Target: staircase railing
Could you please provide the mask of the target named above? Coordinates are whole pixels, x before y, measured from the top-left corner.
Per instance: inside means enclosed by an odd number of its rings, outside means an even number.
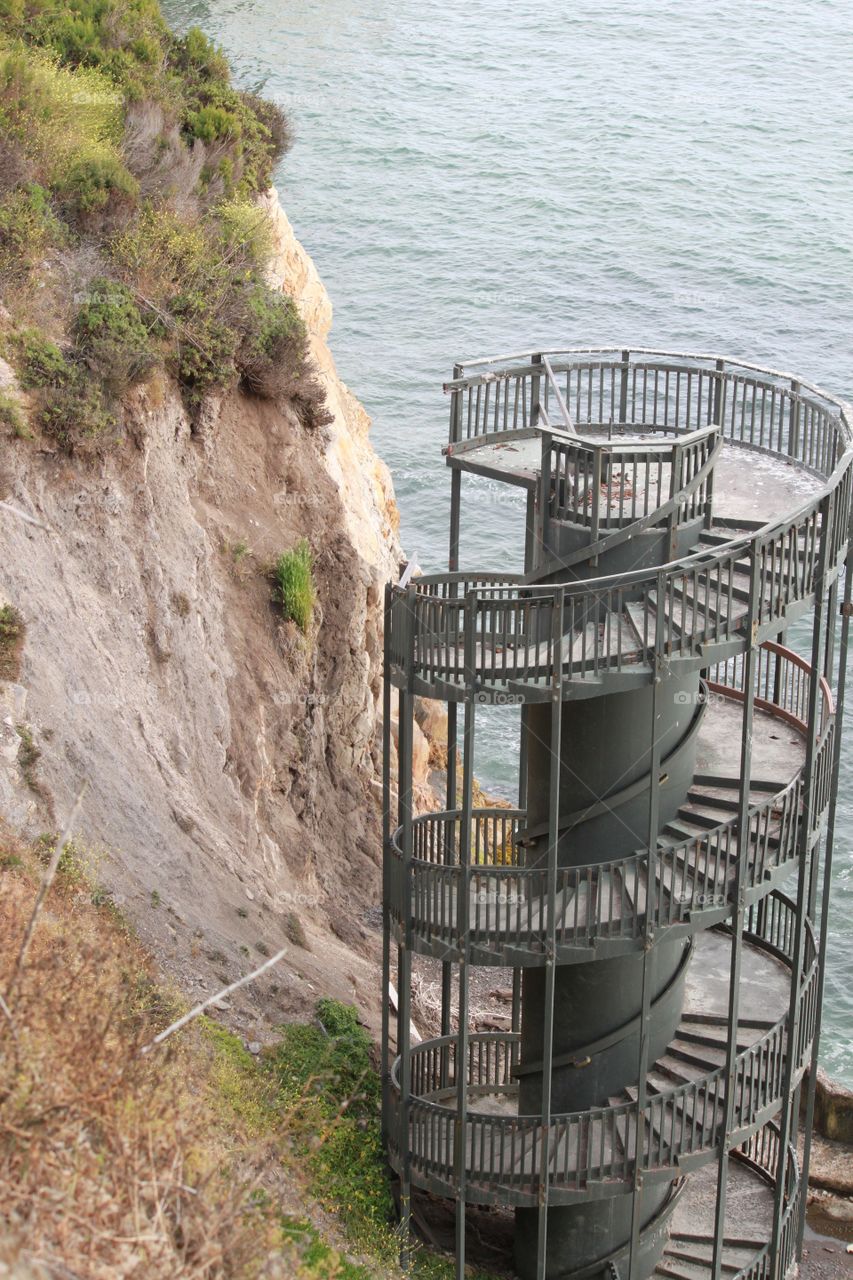
[[[461,366],[462,374],[444,385],[452,397],[450,445],[477,440],[490,435],[534,430],[559,419],[570,434],[637,432],[654,429],[678,436],[698,431],[716,422],[729,442],[760,451],[785,456],[825,479],[831,475],[849,444],[853,412],[846,402],[788,373],[715,355],[639,349],[632,352],[609,348],[528,352],[469,362]]]

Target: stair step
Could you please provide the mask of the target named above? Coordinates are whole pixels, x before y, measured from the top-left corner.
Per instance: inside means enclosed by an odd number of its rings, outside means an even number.
[[[757,1240],[726,1236],[723,1240],[724,1247],[748,1250],[757,1250],[762,1248],[767,1244],[766,1240]],[[672,1234],[671,1241],[705,1245],[713,1248],[713,1236],[702,1234],[678,1231]]]
[[[655,1274],[666,1277],[670,1280],[704,1280],[708,1273],[708,1268],[700,1264],[692,1264],[673,1260],[673,1255],[667,1251],[657,1266]]]
[[[675,597],[679,599],[686,608],[688,615],[697,608],[701,615],[706,615],[716,621],[725,620],[728,616],[728,610],[722,612],[706,601],[717,597],[716,584],[707,581],[699,584],[706,587],[704,600],[689,591],[677,586],[673,583],[670,589]],[[727,595],[727,590],[719,593],[721,603],[725,603]]]
[[[625,605],[625,614],[628,623],[641,648],[648,648],[654,641],[654,628],[642,605],[638,603],[630,603]]]
[[[697,1078],[695,1074],[690,1074],[684,1070],[685,1064],[679,1061],[668,1060],[668,1056],[665,1052],[654,1064],[654,1070],[667,1079],[679,1085],[692,1083]]]
[[[720,1061],[717,1060],[716,1054],[709,1050],[702,1053],[692,1051],[689,1045],[682,1046],[673,1041],[667,1048],[666,1057],[695,1067],[706,1073],[713,1070],[722,1065],[725,1059],[725,1047],[721,1046],[719,1052]]]
[[[718,1039],[703,1033],[679,1027],[678,1037],[680,1041],[725,1052],[727,1044],[726,1038]],[[745,1051],[750,1045],[738,1041],[738,1051]]]
[[[693,779],[693,785],[718,789],[730,788],[735,789],[739,788],[740,783],[739,779],[720,775],[702,774],[696,773]],[[783,784],[776,780],[769,780],[750,778],[750,784],[751,790],[772,792],[777,792],[783,789]]]
[[[705,830],[713,830],[721,825],[721,818],[719,814],[714,816],[707,815],[695,809],[688,809],[682,806],[678,811],[678,820],[682,823],[687,823]]]
[[[679,810],[678,820],[672,820],[665,825],[663,831],[675,835],[679,837],[679,843],[685,839],[696,838],[699,833],[691,826],[687,826],[682,819],[682,811]]]
[[[682,628],[678,621],[674,617],[672,611],[664,609],[663,613],[667,626],[670,627],[677,637],[681,637],[683,633]],[[648,593],[648,600],[655,613],[659,613],[658,604],[657,590],[650,590]]]
[[[736,539],[738,535],[734,530],[728,534],[718,534],[704,529],[699,536],[699,547],[706,546],[711,546],[715,547],[724,545]]]
[[[707,807],[736,812],[739,808],[739,801],[735,799],[708,794],[691,788],[687,798],[689,802]]]
[[[707,1257],[691,1252],[687,1249],[673,1248],[671,1244],[666,1250],[664,1255],[666,1259],[671,1258],[694,1265],[703,1269],[703,1273],[712,1266],[713,1246],[711,1252]],[[721,1269],[722,1273],[737,1274],[740,1269],[738,1264],[721,1260]]]

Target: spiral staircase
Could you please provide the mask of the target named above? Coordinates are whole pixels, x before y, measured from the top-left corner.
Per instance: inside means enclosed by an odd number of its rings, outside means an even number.
[[[429,1234],[430,1202],[452,1202],[457,1278],[471,1259],[468,1224],[512,1242],[493,1265],[525,1280],[591,1280],[595,1277],[779,1280],[793,1270],[803,1236],[805,1176],[796,1148],[800,1112],[804,1114],[806,1164],[817,1050],[849,606],[838,598],[850,527],[852,417],[846,404],[791,376],[715,357],[607,350],[522,354],[457,367],[450,383],[451,427],[446,456],[452,482],[450,570],[387,589],[385,641],[384,991],[395,976],[399,995],[396,1024],[383,1026],[383,1133],[398,1187],[404,1238],[414,1221]],[[465,472],[518,487],[527,493],[526,545],[519,574],[468,574],[458,568]],[[478,710],[482,705],[520,709],[518,807],[475,808],[473,772]],[[449,740],[446,807],[416,815],[412,799],[412,724],[416,697],[447,703]],[[512,972],[511,1029],[476,1031],[471,970],[488,966]],[[413,958],[441,967],[441,1036],[411,1042]],[[785,643],[791,626],[812,620],[810,661]],[[397,702],[397,788],[393,788],[391,723]]]

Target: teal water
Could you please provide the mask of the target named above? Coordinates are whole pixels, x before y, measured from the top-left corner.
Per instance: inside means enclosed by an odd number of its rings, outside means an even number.
[[[853,7],[848,0],[649,0],[473,1],[465,5],[404,0],[166,0],[166,16],[179,28],[196,22],[223,45],[242,84],[276,98],[293,117],[298,141],[278,176],[283,202],[331,293],[337,311],[332,345],[340,370],[374,417],[373,441],[393,471],[405,545],[425,568],[442,568],[446,556],[448,483],[440,454],[449,409],[440,389],[455,359],[542,346],[610,344],[714,350],[792,370],[853,400]],[[853,1084],[853,734],[848,732],[847,766],[841,788],[823,1059],[829,1071]],[[496,568],[516,565],[521,512],[516,502],[483,482],[467,486],[462,564]],[[491,730],[479,770],[485,782],[509,793],[513,784],[499,732]]]

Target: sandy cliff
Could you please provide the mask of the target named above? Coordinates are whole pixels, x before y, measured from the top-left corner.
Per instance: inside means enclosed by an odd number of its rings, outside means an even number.
[[[307,431],[289,410],[233,392],[211,404],[194,430],[169,382],[155,379],[130,394],[126,443],[93,460],[70,459],[43,442],[4,441],[0,497],[39,521],[43,528],[0,512],[0,598],[19,608],[27,627],[19,685],[3,688],[0,805],[10,820],[35,832],[60,826],[83,782],[87,783],[78,837],[98,864],[97,873],[171,971],[196,992],[212,990],[291,938],[289,960],[234,1009],[246,1027],[302,1010],[323,992],[378,1008],[376,907],[380,864],[377,717],[380,700],[382,590],[399,563],[396,510],[388,471],[370,447],[366,412],[338,377],[326,340],[333,312],[324,287],[272,191],[265,200],[275,227],[274,277],[300,303],[334,420],[326,433]],[[304,534],[315,552],[319,603],[315,638],[308,644],[272,605],[265,565]],[[23,769],[18,726],[28,726],[40,759]]]

